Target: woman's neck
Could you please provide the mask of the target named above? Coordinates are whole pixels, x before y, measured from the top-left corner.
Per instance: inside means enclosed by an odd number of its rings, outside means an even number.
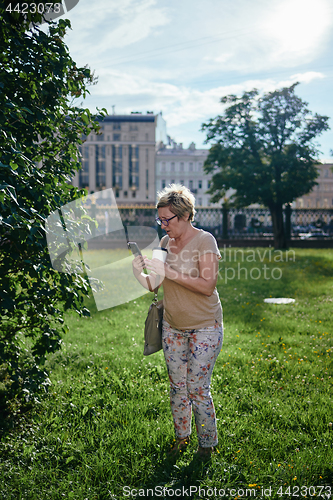
[[[174,238],[174,240],[177,246],[181,246],[187,243],[194,235],[198,230],[192,226],[191,222],[189,222],[188,226],[185,231],[182,232],[179,236]]]

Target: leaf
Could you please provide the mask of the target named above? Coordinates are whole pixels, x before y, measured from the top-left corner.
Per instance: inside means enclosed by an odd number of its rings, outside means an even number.
[[[81,117],[85,124],[86,122],[87,126],[89,123],[89,119],[87,115],[83,113],[82,113]]]
[[[11,166],[12,170],[16,170],[18,168],[18,164],[13,161],[10,161],[10,168]]]
[[[66,464],[70,463],[73,459],[74,461],[74,456],[71,456],[66,459]]]
[[[82,411],[82,415],[85,416],[88,411],[88,407],[86,406],[85,406]]]

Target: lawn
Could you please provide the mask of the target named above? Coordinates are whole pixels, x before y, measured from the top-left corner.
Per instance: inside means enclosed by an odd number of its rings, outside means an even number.
[[[193,439],[186,452],[171,462],[166,455],[174,437],[168,397],[167,373],[162,352],[143,357],[143,325],[151,298],[149,293],[128,303],[98,312],[90,300],[91,318],[80,318],[74,313],[65,314],[69,332],[64,339],[63,349],[48,358],[47,367],[52,384],[48,393],[40,394],[31,408],[25,412],[18,405],[16,411],[2,422],[0,479],[1,489],[0,498],[5,500],[90,499],[157,498],[259,498],[330,497],[333,480],[332,421],[332,378],[333,252],[329,250],[296,250],[285,253],[262,249],[235,250],[223,248],[218,285],[224,312],[224,342],[214,370],[212,388],[218,421],[219,443],[210,463],[202,464],[192,458],[197,446],[194,427]],[[264,304],[266,297],[293,297],[296,303],[285,305]]]

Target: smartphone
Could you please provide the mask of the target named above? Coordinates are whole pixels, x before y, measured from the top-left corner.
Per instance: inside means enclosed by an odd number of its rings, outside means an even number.
[[[134,257],[141,256],[142,258],[142,254],[136,242],[130,241],[128,243],[128,247],[131,252],[133,253]],[[147,274],[147,270],[145,266],[143,269],[143,271],[146,275]]]
[[[138,255],[142,256],[141,252],[136,242],[130,241],[128,243],[128,247],[131,251],[135,257],[140,256]]]

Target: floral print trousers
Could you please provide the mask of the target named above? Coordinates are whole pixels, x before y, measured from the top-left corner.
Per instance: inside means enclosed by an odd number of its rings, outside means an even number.
[[[170,400],[176,437],[183,438],[191,435],[191,414],[192,406],[195,419],[197,434],[200,447],[209,447],[216,446],[218,442],[215,411],[210,389],[211,378],[216,359],[221,350],[223,339],[223,327],[216,322],[215,326],[194,330],[181,331],[173,328],[163,319],[162,344],[170,382]]]

